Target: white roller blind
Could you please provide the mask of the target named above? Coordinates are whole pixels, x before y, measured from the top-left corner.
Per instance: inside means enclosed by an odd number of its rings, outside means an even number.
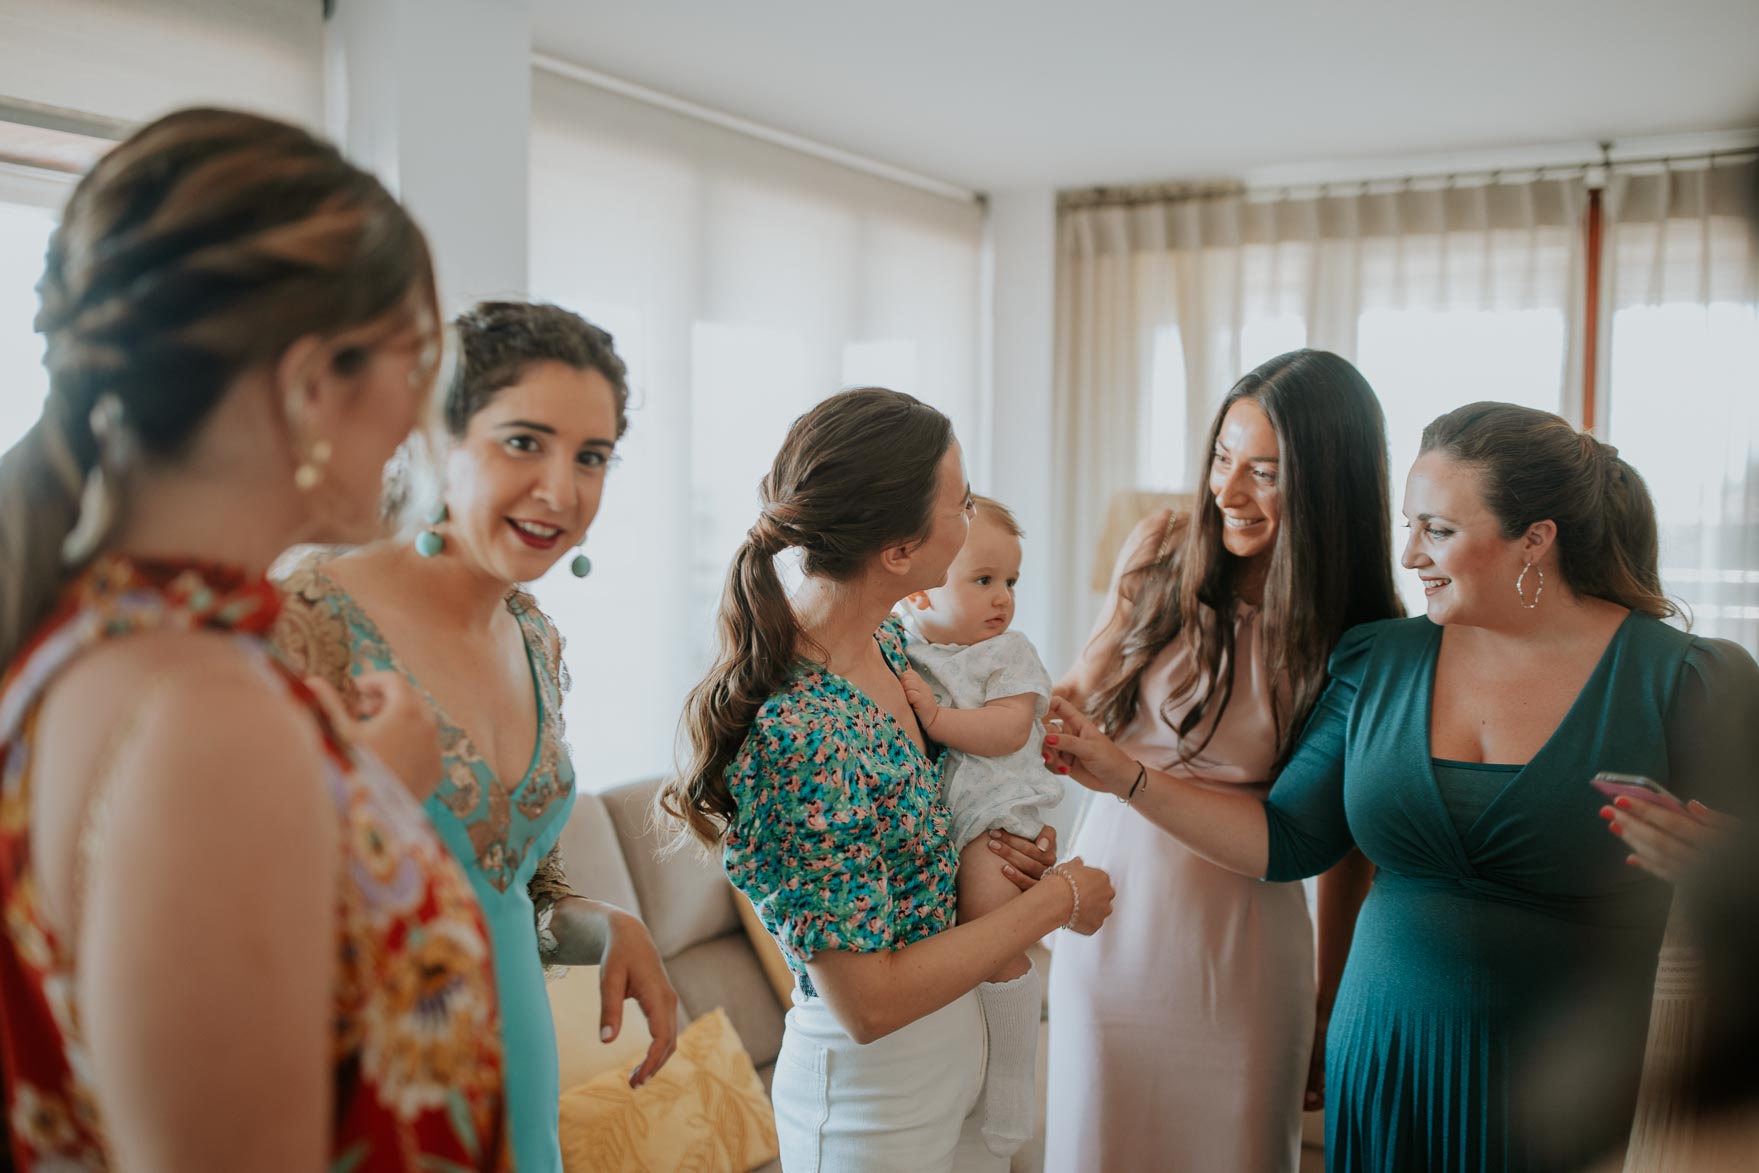
[[[534,297],[566,304],[614,333],[635,391],[630,433],[587,548],[597,568],[584,584],[561,572],[540,585],[539,596],[566,636],[574,684],[566,712],[584,786],[598,787],[670,769],[674,734],[685,693],[704,669],[712,644],[712,618],[730,553],[757,516],[757,487],[793,417],[844,386],[875,383],[910,392],[949,413],[960,435],[975,437],[978,419],[981,211],[973,206],[892,183],[539,71],[533,78],[531,287]],[[875,459],[885,459],[885,438],[875,436]]]
[[[12,98],[133,122],[144,121],[184,105],[217,104],[246,108],[321,129],[323,120],[323,21],[320,0],[0,0],[0,100]]]

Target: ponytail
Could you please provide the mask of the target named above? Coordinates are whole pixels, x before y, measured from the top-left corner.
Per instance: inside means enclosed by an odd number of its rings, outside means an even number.
[[[694,687],[687,698],[682,723],[692,750],[683,785],[670,784],[660,796],[661,810],[672,819],[681,821],[696,838],[706,843],[719,842],[737,808],[724,776],[764,701],[781,687],[796,659],[800,630],[774,565],[775,542],[754,532],[739,546],[728,572],[718,615],[718,655],[706,677]]]
[[[737,804],[726,776],[764,703],[782,689],[801,654],[804,636],[773,563],[777,553],[798,547],[806,575],[844,581],[856,576],[874,555],[892,543],[921,537],[930,529],[938,466],[954,441],[950,422],[938,411],[903,393],[866,387],[831,396],[795,421],[760,490],[763,512],[734,555],[719,606],[717,655],[709,672],[690,692],[680,724],[690,752],[684,769],[663,787],[656,803],[660,818],[710,846],[720,843],[737,812]]]
[[[21,440],[0,458],[0,567],[6,568],[0,576],[0,669],[11,664],[43,617],[49,612],[71,568],[64,561],[62,549],[80,521],[82,490],[97,459],[97,445],[87,421],[73,418],[66,398],[51,394],[43,414]]]

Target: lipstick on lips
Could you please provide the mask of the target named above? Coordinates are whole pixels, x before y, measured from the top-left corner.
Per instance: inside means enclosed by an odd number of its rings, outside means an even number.
[[[564,532],[560,527],[519,519],[507,518],[507,522],[513,533],[530,548],[547,551],[555,548]]]

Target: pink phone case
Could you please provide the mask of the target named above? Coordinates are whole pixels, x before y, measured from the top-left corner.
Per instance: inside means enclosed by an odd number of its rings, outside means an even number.
[[[1637,801],[1647,801],[1684,814],[1688,814],[1685,805],[1675,796],[1663,787],[1649,779],[1637,776],[1604,773],[1595,776],[1590,783],[1597,790],[1612,798],[1627,797]]]

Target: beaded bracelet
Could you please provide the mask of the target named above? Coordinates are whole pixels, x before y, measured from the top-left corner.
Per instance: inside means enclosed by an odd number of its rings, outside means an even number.
[[[1046,874],[1055,874],[1064,879],[1070,885],[1073,901],[1073,905],[1070,917],[1063,928],[1071,931],[1075,930],[1078,921],[1080,910],[1080,895],[1079,888],[1074,878],[1059,865],[1055,865],[1046,870]]]

